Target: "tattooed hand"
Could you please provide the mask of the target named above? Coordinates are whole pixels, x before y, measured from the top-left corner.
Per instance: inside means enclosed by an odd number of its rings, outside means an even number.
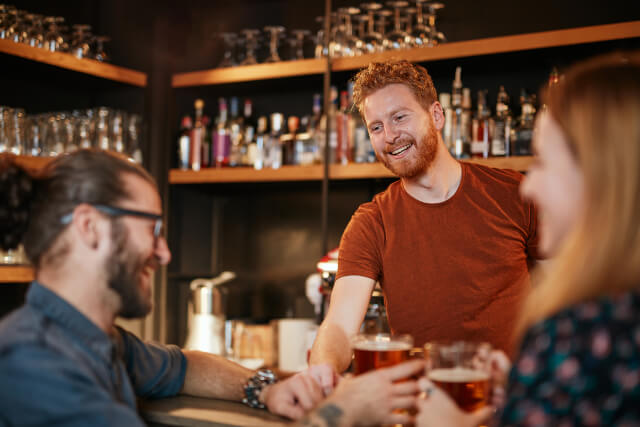
[[[409,409],[415,407],[419,390],[417,382],[407,378],[424,371],[424,361],[416,360],[397,365],[389,368],[381,369],[355,377],[347,377],[340,382],[332,395],[317,409],[302,420],[299,425],[307,427],[343,427],[355,425],[372,425],[410,423],[411,417],[406,413],[393,413],[399,409]]]

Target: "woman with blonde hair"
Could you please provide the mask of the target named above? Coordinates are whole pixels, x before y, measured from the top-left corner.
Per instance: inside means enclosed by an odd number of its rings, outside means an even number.
[[[637,51],[596,57],[571,67],[559,83],[545,90],[542,97],[546,107],[537,119],[534,141],[535,159],[521,187],[522,194],[534,202],[540,213],[541,250],[552,259],[523,307],[519,330],[520,352],[510,371],[505,404],[499,411],[500,425],[546,426],[597,425],[640,425],[640,56]],[[448,397],[424,378],[421,383],[429,395],[420,404],[417,426],[476,426],[492,415],[491,407],[469,414],[460,411]]]

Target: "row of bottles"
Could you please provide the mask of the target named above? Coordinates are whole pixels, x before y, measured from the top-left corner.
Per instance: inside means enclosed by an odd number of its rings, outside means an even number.
[[[375,158],[364,123],[357,112],[351,106],[352,88],[350,84],[349,90],[341,92],[339,105],[337,88],[332,88],[332,100],[329,111],[325,114],[322,110],[322,97],[318,94],[314,95],[311,114],[302,117],[291,116],[286,119],[281,112],[254,118],[252,100],[244,99],[243,115],[239,115],[239,99],[235,97],[228,99],[218,98],[218,115],[214,123],[203,113],[204,101],[199,99],[194,102],[195,117],[184,116],[181,123],[181,130],[178,140],[178,168],[197,170],[212,167],[229,167],[278,168],[284,165],[302,165],[321,164],[324,159],[327,124],[330,123],[329,147],[330,163],[373,162]]]
[[[509,104],[509,97],[503,85],[499,87],[495,109],[493,116],[487,102],[487,90],[478,91],[476,113],[472,112],[471,89],[463,88],[461,76],[461,67],[457,67],[451,93],[441,93],[439,99],[445,113],[445,126],[442,133],[445,144],[453,156],[457,158],[504,156],[524,156],[531,155],[531,144],[536,108],[536,96],[528,93],[522,88],[519,99],[521,114],[515,118]],[[557,71],[553,70],[549,82],[557,81]]]

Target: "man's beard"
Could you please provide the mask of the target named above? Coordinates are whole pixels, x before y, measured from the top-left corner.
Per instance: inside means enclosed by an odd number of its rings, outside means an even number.
[[[409,158],[398,160],[389,159],[391,153],[376,153],[378,160],[382,162],[384,166],[400,178],[414,178],[426,172],[432,165],[436,157],[438,145],[437,131],[432,123],[427,133],[417,145],[415,139],[408,137],[399,139],[394,145],[392,150],[407,144],[412,143],[417,152],[413,159]]]
[[[112,231],[113,250],[106,262],[105,266],[107,274],[108,286],[120,296],[121,302],[121,306],[118,315],[124,318],[139,318],[148,314],[151,310],[151,302],[150,298],[146,298],[141,292],[138,278],[148,261],[131,249],[127,249],[128,234],[126,229],[123,224],[116,220],[112,222],[113,226]]]

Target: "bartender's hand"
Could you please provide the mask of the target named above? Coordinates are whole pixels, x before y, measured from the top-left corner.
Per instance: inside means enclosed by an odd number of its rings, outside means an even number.
[[[259,401],[265,405],[270,412],[293,419],[299,419],[303,417],[306,412],[316,407],[317,404],[325,398],[321,387],[308,369],[293,376],[269,386],[265,387],[259,395]]]
[[[487,406],[470,413],[462,411],[450,397],[443,391],[436,386],[428,379],[423,377],[418,382],[421,390],[425,391],[426,396],[418,399],[418,408],[419,412],[416,418],[415,423],[416,427],[476,427],[484,423],[491,418],[495,409],[491,406]]]
[[[412,421],[412,417],[407,413],[394,413],[395,410],[414,408],[418,399],[419,388],[417,381],[409,378],[424,371],[425,365],[423,360],[414,360],[354,377],[349,376],[342,379],[332,395],[323,402],[319,408],[309,415],[310,420],[321,419],[328,425],[343,426],[360,425],[364,426],[369,425],[406,424]]]
[[[323,393],[325,397],[330,395],[341,379],[341,376],[336,373],[335,369],[331,365],[327,364],[320,364],[318,365],[314,365],[308,368],[308,372],[311,377],[315,379],[317,383],[321,386]]]

